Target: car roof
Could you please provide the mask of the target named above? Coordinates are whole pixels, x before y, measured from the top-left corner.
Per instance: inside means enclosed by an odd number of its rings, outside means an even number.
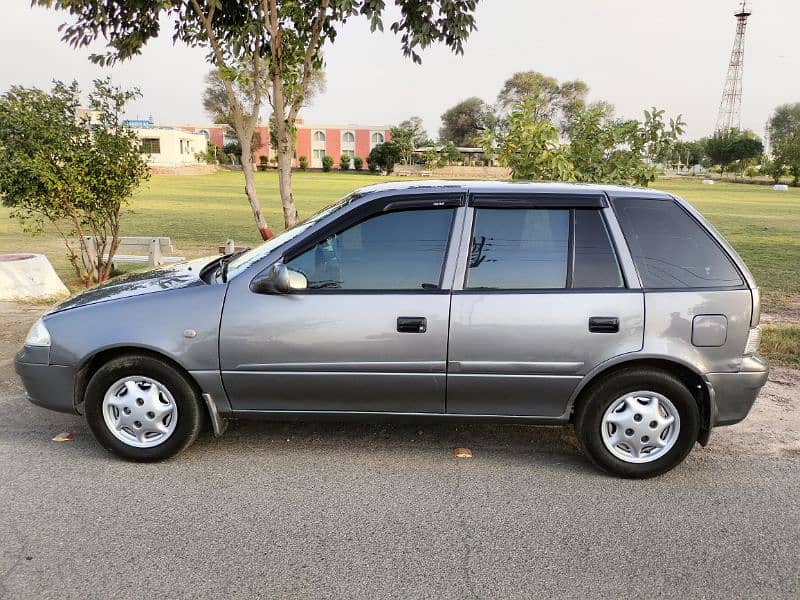
[[[386,182],[360,188],[357,192],[361,194],[368,194],[381,192],[390,193],[401,193],[411,191],[433,190],[470,192],[474,193],[487,194],[495,193],[499,195],[540,194],[556,194],[575,195],[605,193],[611,196],[672,197],[665,192],[653,189],[601,184],[592,184],[549,182],[507,181],[442,180],[441,180],[411,180]]]

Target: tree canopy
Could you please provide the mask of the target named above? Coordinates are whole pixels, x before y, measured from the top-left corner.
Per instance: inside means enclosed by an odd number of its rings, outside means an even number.
[[[173,41],[207,49],[207,58],[219,71],[231,104],[243,154],[249,155],[249,143],[258,110],[247,112],[237,101],[234,83],[252,87],[252,98],[262,98],[265,79],[272,83],[269,92],[276,126],[279,180],[285,226],[293,226],[298,218],[291,187],[291,164],[294,152],[292,132],[297,115],[305,100],[315,71],[323,67],[323,49],[326,44],[333,43],[348,20],[360,16],[368,20],[372,31],[385,29],[386,0],[31,0],[35,4],[65,10],[73,19],[61,28],[63,40],[74,47],[84,47],[102,38],[108,43],[106,53],[92,55],[92,60],[101,64],[109,64],[138,55],[149,40],[160,35],[162,23],[169,23]],[[474,13],[478,0],[439,0],[434,3],[417,0],[394,0],[396,10],[388,28],[399,37],[402,52],[416,63],[421,62],[420,51],[435,43],[441,43],[456,53],[463,53],[463,44],[475,27]],[[246,190],[257,225],[265,238],[271,235],[263,216],[253,180],[252,167],[249,160],[242,162]]]
[[[610,119],[604,107],[594,106],[578,109],[568,122],[570,135],[569,143],[561,143],[558,128],[545,114],[539,105],[540,97],[534,96],[515,106],[503,131],[486,133],[483,138],[486,155],[496,154],[502,164],[510,168],[513,179],[550,180],[645,185],[655,179],[657,160],[669,154],[682,131],[683,124],[679,117],[666,122],[663,111],[655,109],[644,111],[644,121],[630,120],[626,121]]]
[[[439,133],[440,142],[444,143],[451,142],[457,146],[477,146],[484,130],[493,128],[494,120],[494,115],[491,107],[478,97],[471,97],[457,104],[449,109],[441,116],[442,124]]]
[[[81,98],[77,83],[55,82],[51,92],[15,86],[0,97],[0,195],[3,203],[30,233],[38,233],[52,226],[64,241],[70,263],[86,284],[105,280],[110,276],[113,258],[118,246],[121,210],[139,184],[150,174],[140,151],[140,142],[136,133],[122,121],[125,104],[139,93],[134,90],[126,91],[112,85],[109,79],[95,81],[89,97],[90,114],[80,112]],[[81,248],[76,252],[73,242],[76,236]],[[87,243],[86,236],[92,236],[97,245]]]
[[[787,103],[777,107],[769,119],[766,128],[767,137],[772,147],[776,148],[788,141],[795,139],[800,138],[800,103]]]
[[[535,117],[553,120],[568,120],[569,116],[585,106],[589,88],[587,84],[580,80],[569,81],[559,84],[557,79],[532,71],[517,72],[506,80],[498,95],[498,105],[500,109],[506,110],[528,99],[539,98],[535,104],[539,113]]]

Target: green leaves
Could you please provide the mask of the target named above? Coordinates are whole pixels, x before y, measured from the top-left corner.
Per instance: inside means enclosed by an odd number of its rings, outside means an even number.
[[[569,119],[565,128],[569,133],[569,142],[561,141],[558,128],[547,115],[551,100],[548,96],[534,94],[516,105],[508,119],[507,131],[497,134],[487,133],[481,138],[486,155],[495,153],[503,165],[509,167],[515,179],[574,181],[593,183],[635,184],[645,186],[655,179],[656,163],[671,151],[684,124],[679,117],[671,120],[668,128],[664,121],[664,110],[654,109],[644,112],[644,122],[612,120],[607,106],[595,105],[584,108],[577,106],[566,115]]]
[[[0,197],[28,232],[37,233],[50,224],[62,235],[74,265],[87,280],[97,281],[110,270],[110,260],[96,262],[82,272],[77,256],[68,243],[73,236],[93,235],[100,246],[109,251],[117,232],[121,208],[141,181],[148,176],[147,166],[139,152],[139,140],[133,131],[123,123],[122,114],[126,102],[138,94],[136,90],[121,90],[108,79],[94,81],[94,89],[89,95],[90,113],[80,111],[80,91],[76,83],[68,85],[56,81],[51,92],[15,86],[0,98]]]

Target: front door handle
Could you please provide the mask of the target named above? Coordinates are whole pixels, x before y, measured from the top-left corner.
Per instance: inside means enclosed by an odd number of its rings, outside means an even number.
[[[397,317],[397,331],[404,333],[425,333],[427,330],[427,320],[423,317]]]
[[[589,331],[595,333],[615,333],[619,332],[619,318],[615,317],[602,317],[598,316],[589,318]]]

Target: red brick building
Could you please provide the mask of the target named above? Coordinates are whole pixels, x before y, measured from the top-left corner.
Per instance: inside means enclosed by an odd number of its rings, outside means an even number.
[[[391,132],[389,126],[337,125],[309,125],[298,119],[297,125],[295,158],[294,165],[298,166],[299,156],[306,156],[310,168],[321,168],[323,156],[328,155],[332,157],[337,168],[341,154],[348,154],[351,158],[360,157],[366,162],[367,155],[375,145],[391,140]],[[205,134],[211,144],[222,147],[228,143],[236,141],[233,131],[223,125],[213,124],[211,125],[187,125],[178,127],[186,131]],[[253,161],[257,164],[261,162],[261,157],[265,156],[269,162],[274,153],[269,146],[269,129],[267,125],[259,125],[255,131],[260,137],[262,146],[253,153]]]

